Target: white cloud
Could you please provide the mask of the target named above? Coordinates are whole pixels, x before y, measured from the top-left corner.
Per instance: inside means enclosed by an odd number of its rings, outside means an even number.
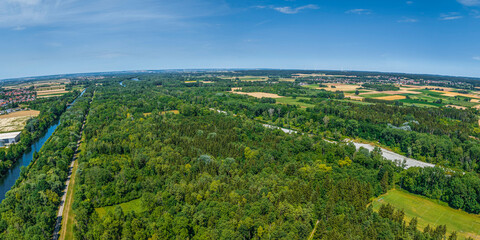
[[[415,2],[411,1],[407,1],[406,3],[407,5],[411,5]]]
[[[318,9],[318,6],[313,4],[309,4],[309,5],[302,6],[294,8],[288,6],[286,7],[269,7],[279,12],[286,14],[296,14],[303,10],[308,9]]]
[[[347,11],[344,13],[353,14],[364,15],[368,15],[372,13],[373,12],[369,9],[352,9]]]
[[[473,61],[474,60],[480,61],[480,56],[477,56],[473,57]]]
[[[459,3],[465,6],[480,6],[480,0],[457,0]]]
[[[403,23],[414,23],[418,22],[418,19],[405,17],[401,19],[396,22]]]
[[[192,19],[197,17],[210,16],[216,14],[224,14],[228,9],[227,4],[220,4],[213,0],[179,0],[175,1],[161,0],[146,0],[142,1],[134,0],[124,0],[120,1],[116,0],[0,0],[0,28],[15,28],[19,26],[26,27],[50,25],[92,24],[99,25],[106,25],[121,24],[136,21],[155,21],[160,24],[166,25],[181,24],[188,19]]]
[[[320,8],[318,6],[313,4],[308,4],[310,5],[306,5],[294,8],[289,6],[283,7],[279,7],[271,5],[267,6],[257,6],[254,8],[263,9],[272,9],[281,13],[288,14],[296,14],[303,10],[308,9],[316,9]]]
[[[464,17],[459,14],[460,13],[454,12],[450,12],[452,13],[442,14],[440,16],[440,20],[455,20],[463,18]]]

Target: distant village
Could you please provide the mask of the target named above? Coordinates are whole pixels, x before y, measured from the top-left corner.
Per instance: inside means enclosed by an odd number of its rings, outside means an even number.
[[[27,88],[22,88],[18,89],[2,89],[0,92],[0,107],[4,107],[10,104],[11,104],[34,101],[36,99],[36,95],[35,91],[32,90]]]

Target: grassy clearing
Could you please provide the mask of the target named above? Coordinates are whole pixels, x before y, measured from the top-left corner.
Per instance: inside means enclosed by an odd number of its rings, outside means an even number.
[[[143,207],[142,209],[141,199],[137,199],[124,203],[123,203],[116,205],[98,208],[95,209],[95,210],[99,216],[101,218],[107,214],[107,212],[111,211],[112,212],[115,210],[116,206],[120,206],[122,209],[124,213],[125,213],[133,211],[136,213],[140,213],[144,211]]]
[[[315,107],[313,106],[315,105],[303,102],[299,101],[302,100],[303,100],[307,101],[311,99],[303,97],[298,97],[294,99],[293,97],[282,97],[276,99],[276,102],[280,104],[298,105],[301,107],[305,108],[310,107]]]
[[[373,201],[373,207],[376,212],[381,205],[389,203],[398,209],[402,209],[405,211],[407,223],[414,217],[418,217],[418,226],[421,231],[430,223],[430,226],[447,225],[448,234],[456,230],[460,237],[471,237],[475,239],[480,239],[480,215],[469,214],[463,211],[451,208],[444,203],[439,203],[418,195],[412,194],[405,191],[393,189],[386,194],[381,196]]]

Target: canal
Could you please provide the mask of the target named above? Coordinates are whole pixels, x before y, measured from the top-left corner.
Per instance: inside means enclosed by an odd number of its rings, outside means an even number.
[[[41,148],[50,137],[54,133],[56,128],[59,126],[60,122],[58,122],[48,128],[44,136],[43,136],[32,144],[30,151],[24,153],[20,159],[14,164],[15,166],[11,169],[9,171],[4,178],[0,179],[0,201],[3,201],[7,192],[9,191],[19,177],[21,171],[21,167],[26,167],[32,162],[33,156],[35,152],[39,152]],[[82,96],[86,90],[85,88],[79,96],[71,103],[74,104],[78,98]],[[71,104],[68,108],[66,109],[70,108]]]

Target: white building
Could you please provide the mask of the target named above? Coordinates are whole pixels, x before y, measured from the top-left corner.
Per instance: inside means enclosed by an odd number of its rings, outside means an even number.
[[[9,133],[4,133],[0,134],[0,147],[3,147],[11,144],[14,143],[18,142],[20,139],[20,133],[22,132],[11,132]]]

